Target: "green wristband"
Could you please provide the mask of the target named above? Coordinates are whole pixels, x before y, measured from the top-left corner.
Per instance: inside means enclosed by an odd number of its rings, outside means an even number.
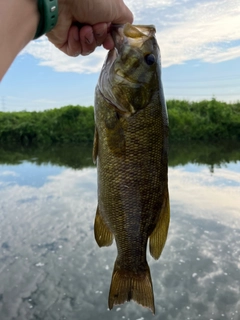
[[[38,8],[40,15],[40,19],[34,39],[38,38],[44,34],[52,30],[56,24],[58,19],[58,0],[37,0],[38,2]]]

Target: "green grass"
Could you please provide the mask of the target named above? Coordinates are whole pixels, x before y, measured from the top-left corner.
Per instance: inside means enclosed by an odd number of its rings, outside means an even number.
[[[0,143],[16,142],[23,145],[34,144],[76,143],[88,142],[92,142],[94,130],[94,112],[93,107],[73,106],[69,105],[58,109],[47,110],[42,112],[28,112],[24,111],[18,112],[0,112]],[[240,102],[230,104],[213,99],[196,102],[172,100],[167,101],[170,130],[170,140],[175,141],[210,141],[233,140],[240,140]]]

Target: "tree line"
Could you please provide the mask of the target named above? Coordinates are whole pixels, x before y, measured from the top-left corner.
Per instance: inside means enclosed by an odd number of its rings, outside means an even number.
[[[37,112],[36,111],[30,112],[25,111],[17,112],[0,112],[0,143],[16,142],[23,145],[36,144],[76,143],[89,142],[93,142],[94,126],[94,110],[92,106],[88,107],[68,105],[70,106]],[[232,103],[221,102],[214,99],[194,102],[183,100],[167,100],[167,106],[168,110],[170,131],[169,135],[171,141],[210,141],[233,140],[240,140],[240,102]]]

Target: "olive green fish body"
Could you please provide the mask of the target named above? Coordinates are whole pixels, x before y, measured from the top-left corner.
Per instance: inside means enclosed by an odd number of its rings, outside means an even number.
[[[117,245],[118,255],[115,263],[109,297],[109,309],[115,305],[132,299],[154,311],[154,303],[152,285],[150,273],[146,258],[146,248],[148,239],[150,238],[150,252],[155,258],[159,257],[166,240],[169,221],[169,213],[167,175],[168,120],[160,76],[160,59],[157,45],[152,31],[147,34],[146,39],[142,40],[142,45],[132,48],[133,39],[130,34],[130,43],[124,43],[117,56],[113,60],[110,52],[104,66],[96,89],[95,102],[95,119],[96,127],[94,147],[94,157],[97,161],[98,175],[98,206],[95,223],[95,237],[99,246],[110,245],[114,237]],[[153,54],[155,58],[154,65],[149,66],[144,60],[145,55]],[[138,32],[142,28],[138,26],[133,30],[125,29],[124,42],[130,31]],[[130,53],[130,61],[134,55],[139,59],[134,68],[128,58]],[[124,80],[118,77],[118,70],[124,74]],[[138,67],[139,71],[134,74]],[[148,42],[146,48],[143,46]],[[129,62],[130,67],[126,66]],[[121,70],[118,65],[122,66]]]

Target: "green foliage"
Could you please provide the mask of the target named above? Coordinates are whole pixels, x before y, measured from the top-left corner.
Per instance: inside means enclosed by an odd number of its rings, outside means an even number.
[[[167,103],[169,117],[170,133],[170,140],[209,140],[213,141],[230,140],[240,140],[240,102],[233,104],[228,104],[224,102],[220,102],[213,98],[211,101],[204,100],[199,102],[194,102],[173,100],[169,100]]]
[[[72,106],[71,105],[56,109],[48,110],[41,112],[28,112],[24,111],[18,112],[0,112],[0,143],[15,142],[22,145],[39,144],[74,143],[89,142],[93,142],[94,126],[94,112],[93,107]],[[240,102],[232,104],[218,101],[213,98],[211,101],[205,100],[198,102],[171,100],[167,101],[170,130],[170,140],[179,141],[205,141],[240,140]]]
[[[6,113],[0,112],[0,142],[4,143],[7,142],[16,142],[25,145],[36,143],[41,144],[45,143],[49,144],[56,143],[69,143],[88,142],[93,140],[94,126],[94,116],[93,107],[71,106],[67,106],[59,109],[48,110],[41,112],[25,112],[27,111]]]

